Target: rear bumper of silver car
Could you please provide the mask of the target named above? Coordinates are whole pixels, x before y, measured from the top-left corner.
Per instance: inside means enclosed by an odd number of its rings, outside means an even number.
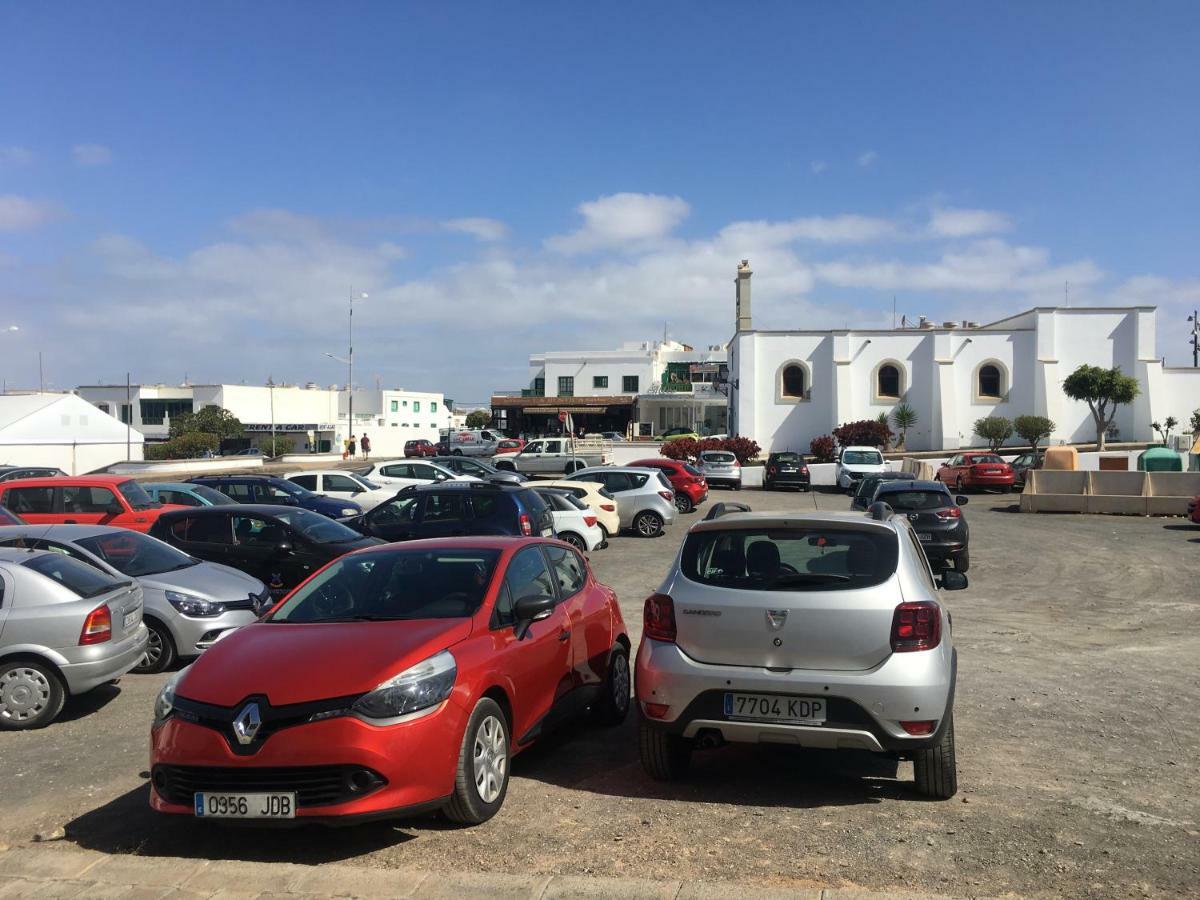
[[[144,625],[140,625],[135,633],[116,643],[103,643],[75,649],[72,653],[80,660],[59,666],[68,687],[69,693],[73,695],[81,694],[127,673],[140,661],[145,652],[148,639],[148,631]]]

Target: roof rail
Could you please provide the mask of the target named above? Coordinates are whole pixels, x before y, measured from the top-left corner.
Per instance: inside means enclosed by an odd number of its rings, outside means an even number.
[[[722,502],[714,505],[704,517],[704,521],[714,520],[729,513],[740,512],[752,512],[751,507],[745,504],[734,502]]]
[[[891,506],[885,502],[880,501],[871,504],[868,510],[870,517],[878,521],[886,521],[891,518],[894,512]]]

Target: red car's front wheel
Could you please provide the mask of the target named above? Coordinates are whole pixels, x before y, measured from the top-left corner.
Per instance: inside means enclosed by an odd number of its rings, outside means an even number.
[[[509,779],[510,744],[507,720],[499,705],[485,696],[476,705],[468,721],[461,746],[455,781],[455,791],[443,811],[451,820],[465,824],[478,824],[488,820],[498,812],[504,801]]]

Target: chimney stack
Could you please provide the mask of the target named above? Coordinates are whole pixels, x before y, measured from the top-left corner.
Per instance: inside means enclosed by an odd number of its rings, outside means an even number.
[[[737,275],[735,280],[736,294],[736,332],[752,330],[751,289],[751,280],[752,272],[748,259],[742,259],[737,268]]]

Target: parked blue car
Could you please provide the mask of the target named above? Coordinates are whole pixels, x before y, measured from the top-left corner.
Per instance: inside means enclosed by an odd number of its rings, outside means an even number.
[[[222,493],[205,485],[184,483],[152,482],[139,482],[140,486],[149,494],[154,501],[164,504],[199,507],[232,504],[236,502]]]
[[[196,477],[188,480],[189,484],[212,488],[237,503],[297,506],[336,519],[341,519],[361,515],[362,509],[357,503],[347,500],[332,498],[317,494],[281,477],[260,475],[212,475]]]

